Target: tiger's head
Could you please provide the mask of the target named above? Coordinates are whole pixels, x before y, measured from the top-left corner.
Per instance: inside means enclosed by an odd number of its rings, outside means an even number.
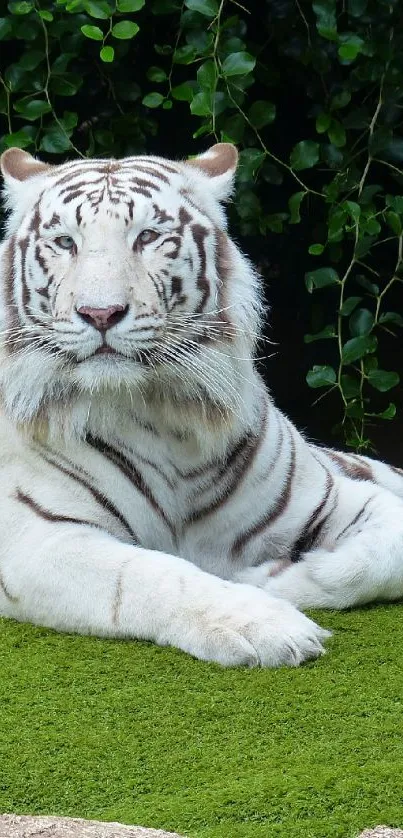
[[[82,159],[55,166],[42,163],[19,149],[8,149],[1,158],[8,215],[5,240],[0,249],[1,285],[0,317],[2,322],[0,380],[1,398],[8,413],[18,422],[31,421],[55,404],[66,404],[86,394],[97,400],[116,398],[116,390],[130,391],[130,397],[143,399],[159,390],[180,402],[182,398],[204,398],[231,410],[238,398],[258,327],[259,293],[256,277],[250,265],[227,235],[225,218],[221,203],[231,194],[237,161],[236,148],[224,142],[189,162],[175,162],[152,156],[131,157],[122,160]]]

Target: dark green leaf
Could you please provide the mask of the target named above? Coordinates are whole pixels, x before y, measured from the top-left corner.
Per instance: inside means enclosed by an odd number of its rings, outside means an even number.
[[[288,205],[290,213],[289,223],[294,224],[299,223],[301,219],[300,212],[301,204],[304,198],[307,193],[306,191],[300,191],[293,194],[288,201]]]
[[[200,65],[197,74],[197,79],[198,83],[202,89],[202,91],[206,90],[210,92],[214,91],[216,86],[217,80],[217,74],[215,65],[214,61],[210,60]]]
[[[238,113],[231,116],[223,122],[221,124],[221,134],[222,132],[221,140],[224,142],[241,143],[242,141],[246,126],[245,121],[242,115]]]
[[[331,122],[331,118],[329,114],[322,112],[317,116],[315,125],[316,131],[320,134],[325,133],[329,127]]]
[[[349,364],[362,358],[367,354],[375,352],[377,347],[377,338],[373,335],[362,335],[364,336],[355,337],[347,341],[343,347],[342,354],[342,362],[345,364]]]
[[[396,212],[392,211],[388,211],[385,215],[387,223],[394,233],[398,236],[400,236],[402,232],[402,225],[401,220],[399,216]]]
[[[307,373],[306,380],[310,388],[319,388],[333,385],[336,381],[336,371],[330,366],[320,366],[316,365]]]
[[[172,88],[171,92],[173,98],[180,101],[184,101],[191,102],[193,98],[194,94],[194,90],[190,83],[186,82]]]
[[[337,148],[345,146],[346,142],[346,133],[344,128],[342,124],[336,119],[332,119],[329,127],[328,132],[329,139],[333,145]]]
[[[83,84],[83,77],[76,73],[66,73],[64,74],[51,76],[50,85],[52,92],[65,96],[74,96]]]
[[[356,337],[369,334],[374,326],[374,316],[371,311],[365,308],[356,308],[351,315],[349,322],[350,334],[354,337]]]
[[[350,33],[345,35],[340,36],[341,45],[339,46],[338,53],[341,58],[347,61],[351,61],[355,59],[360,52],[364,42],[359,36],[353,33]]]
[[[309,246],[308,250],[308,254],[317,256],[322,254],[324,250],[324,245],[317,243],[319,244],[313,244]]]
[[[252,72],[256,64],[256,60],[253,56],[246,52],[235,52],[226,57],[222,64],[222,72],[225,77],[229,77],[248,74]]]
[[[100,146],[105,147],[110,147],[113,145],[114,137],[113,132],[106,130],[98,130],[94,132],[94,137],[96,141]]]
[[[4,79],[6,83],[9,87],[11,91],[19,91],[23,86],[26,90],[27,77],[28,79],[27,71],[22,67],[16,64],[10,64],[6,69],[4,73]]]
[[[117,8],[119,12],[126,13],[134,12],[138,11],[143,8],[145,4],[145,0],[117,0]]]
[[[360,395],[360,385],[359,381],[350,375],[344,374],[341,377],[341,384],[344,396],[348,400],[356,398]]]
[[[114,59],[114,48],[111,46],[104,46],[100,51],[100,57],[103,62],[108,63],[112,63]]]
[[[197,55],[197,51],[194,46],[187,44],[177,48],[174,53],[173,62],[177,64],[182,64],[186,65],[192,63],[195,59]]]
[[[374,388],[381,392],[386,392],[399,384],[400,380],[399,373],[392,371],[385,371],[381,369],[378,369],[368,372],[368,381]]]
[[[158,83],[164,82],[167,78],[167,74],[164,69],[156,66],[151,66],[147,71],[147,78],[151,81]]]
[[[103,41],[103,34],[102,30],[98,27],[93,25],[86,24],[81,27],[81,31],[87,38],[98,41]]]
[[[363,368],[364,374],[366,374],[370,371],[377,369],[378,369],[378,360],[376,356],[374,355],[367,355],[363,360]]]
[[[192,11],[195,11],[209,18],[213,18],[217,16],[219,8],[217,0],[185,0],[185,4],[188,9]]]
[[[112,28],[112,36],[117,39],[124,40],[128,40],[133,38],[139,31],[139,26],[135,23],[131,21],[127,20],[122,20],[115,24]]]
[[[356,307],[362,300],[363,297],[353,296],[346,299],[345,300],[340,310],[340,314],[343,316],[349,316]]]
[[[259,230],[262,235],[265,235],[269,231],[278,234],[283,233],[284,223],[287,217],[287,213],[272,213],[264,216],[260,218],[259,225]]]
[[[250,121],[255,128],[260,129],[266,125],[270,124],[275,120],[276,112],[276,108],[274,104],[268,101],[264,101],[258,100],[252,104],[248,114],[248,117]]]
[[[352,201],[348,200],[344,201],[342,206],[347,212],[354,221],[358,221],[361,215],[361,208],[359,204]]]
[[[12,32],[12,26],[11,22],[9,18],[0,18],[0,40],[3,40],[8,38]]]
[[[304,343],[311,343],[321,339],[327,339],[336,337],[335,329],[333,325],[329,325],[325,327],[320,331],[314,334],[304,334]]]
[[[377,414],[371,414],[376,416],[379,418],[381,418],[389,420],[393,419],[396,415],[396,405],[392,403],[390,403],[388,407],[382,412]]]
[[[348,90],[344,90],[337,94],[331,99],[330,108],[332,111],[341,109],[345,107],[350,103],[351,99],[351,92]]]
[[[348,12],[352,17],[359,18],[365,13],[367,8],[368,0],[348,0]]]
[[[367,290],[370,294],[377,296],[380,290],[378,285],[369,280],[363,275],[360,274],[355,277],[356,282]]]
[[[381,314],[378,321],[380,324],[391,323],[403,327],[403,317],[399,313],[393,312],[386,312]]]
[[[18,15],[24,15],[28,14],[33,10],[34,6],[33,2],[30,0],[16,0],[16,2],[9,2],[8,7],[11,14]]]
[[[237,202],[237,211],[240,217],[243,219],[253,218],[255,220],[258,218],[261,212],[261,204],[256,194],[250,190],[243,190],[239,195]]]
[[[385,198],[385,202],[387,206],[391,207],[397,214],[403,215],[403,196],[397,195],[393,195],[387,194]]]
[[[59,154],[63,152],[68,151],[71,147],[71,143],[65,132],[56,124],[50,127],[42,138],[40,145],[40,149],[49,153]]]
[[[159,107],[164,100],[164,96],[158,92],[152,92],[145,96],[142,100],[142,104],[150,108],[155,108]]]
[[[85,0],[84,5],[86,12],[92,17],[98,19],[107,19],[112,15],[112,11],[108,3],[103,0]]]
[[[45,60],[46,56],[45,52],[37,50],[29,50],[22,55],[19,62],[19,66],[24,68],[26,70],[33,70],[37,68],[41,62]]]
[[[257,172],[265,159],[265,154],[262,150],[254,148],[241,150],[239,158],[238,181],[240,183],[254,180]]]
[[[369,252],[376,239],[377,238],[371,235],[366,235],[361,238],[358,242],[356,247],[355,254],[356,258],[361,259]]]
[[[319,160],[319,144],[310,140],[302,141],[296,144],[293,149],[290,156],[290,165],[295,170],[301,170],[313,167]]]
[[[383,188],[379,185],[374,184],[370,185],[364,187],[361,194],[360,199],[360,205],[364,206],[371,203],[375,195],[383,191]]]
[[[336,5],[335,0],[320,0],[311,4],[317,18],[316,24],[319,34],[323,37],[333,41],[337,39]]]
[[[339,276],[333,267],[324,267],[316,270],[305,273],[305,280],[306,286],[309,292],[316,288],[321,288],[341,282]]]
[[[345,410],[347,418],[348,417],[361,420],[364,419],[365,413],[364,405],[362,404],[361,400],[354,399],[349,402]]]
[[[209,116],[212,112],[212,96],[210,91],[203,90],[193,96],[190,106],[191,113],[195,115],[202,116]]]
[[[34,121],[50,111],[51,111],[51,107],[46,100],[25,100],[18,100],[14,105],[14,109],[26,119],[29,121]]]
[[[78,124],[78,114],[74,112],[64,111],[62,117],[58,120],[68,135],[70,136],[73,130]]]
[[[35,135],[37,130],[30,126],[24,126],[20,131],[11,133],[3,137],[4,144],[7,148],[10,147],[26,148],[34,144],[35,139]]]
[[[321,146],[321,154],[324,161],[330,168],[336,170],[341,168],[343,163],[344,157],[342,152],[334,145],[329,143],[326,143]],[[329,194],[330,197],[330,191]]]

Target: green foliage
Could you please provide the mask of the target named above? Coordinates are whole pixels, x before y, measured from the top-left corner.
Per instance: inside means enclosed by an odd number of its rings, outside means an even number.
[[[319,0],[302,4],[287,0],[253,1],[245,6],[232,0],[78,0],[10,0],[0,19],[0,150],[15,145],[57,160],[69,155],[121,156],[154,148],[163,153],[166,124],[173,134],[180,123],[180,153],[191,154],[215,141],[232,141],[241,149],[238,189],[232,212],[232,223],[240,236],[273,237],[280,234],[300,249],[299,277],[312,297],[312,325],[305,341],[312,345],[315,364],[307,375],[308,386],[339,394],[340,423],[346,442],[358,451],[368,446],[368,425],[377,419],[393,419],[397,408],[382,395],[400,384],[397,371],[386,369],[391,338],[401,336],[402,319],[403,155],[403,27],[399,0]]]

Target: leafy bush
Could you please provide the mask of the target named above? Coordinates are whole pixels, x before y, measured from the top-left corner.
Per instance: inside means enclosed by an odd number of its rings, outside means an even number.
[[[403,156],[402,116],[403,102],[403,27],[399,0],[316,0],[254,0],[245,7],[236,0],[86,0],[11,0],[0,23],[0,111],[1,149],[16,145],[51,160],[76,154],[84,156],[118,156],[148,150],[194,153],[215,140],[235,142],[241,150],[238,189],[233,209],[233,225],[240,235],[287,236],[291,247],[301,247],[300,264],[308,292],[319,298],[319,305],[312,306],[313,331],[305,336],[306,343],[318,342],[315,366],[307,373],[307,385],[340,396],[340,423],[347,444],[358,450],[369,447],[368,426],[374,417],[392,420],[397,410],[386,394],[400,383],[397,371],[382,368],[390,335],[397,335],[403,326],[402,305],[403,175],[399,166]],[[296,224],[303,232],[297,239]]]

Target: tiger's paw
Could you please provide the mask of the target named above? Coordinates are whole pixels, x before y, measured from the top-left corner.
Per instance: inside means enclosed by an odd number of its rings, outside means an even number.
[[[200,612],[179,645],[195,657],[230,667],[237,666],[258,667],[297,666],[303,662],[317,657],[324,653],[323,642],[331,633],[321,628],[285,600],[269,596],[259,589],[246,585],[229,585],[225,590],[226,596],[220,597],[216,604]]]

